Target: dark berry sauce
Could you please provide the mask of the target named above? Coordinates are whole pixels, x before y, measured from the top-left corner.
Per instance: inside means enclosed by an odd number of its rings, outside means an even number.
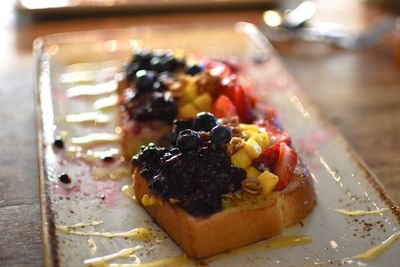
[[[152,51],[144,49],[136,51],[132,59],[125,69],[126,76],[132,90],[125,96],[125,109],[128,113],[130,118],[139,121],[145,121],[160,120],[171,124],[177,114],[177,105],[176,100],[172,97],[168,91],[168,84],[174,80],[175,73],[179,71],[185,71],[186,67],[186,63],[184,59],[176,58],[171,52],[165,51]]]
[[[140,152],[132,158],[132,162],[133,166],[142,168],[140,173],[148,182],[149,188],[152,192],[166,200],[172,199],[177,200],[178,205],[191,214],[195,216],[206,216],[222,210],[222,195],[239,190],[242,182],[246,176],[245,170],[232,165],[230,158],[226,150],[226,146],[220,142],[214,142],[212,136],[208,133],[203,131],[199,132],[191,129],[196,123],[196,117],[190,125],[188,120],[175,122],[175,126],[174,135],[177,136],[175,145],[168,149],[159,147],[153,144],[142,147]],[[221,125],[217,125],[213,127],[218,127]]]

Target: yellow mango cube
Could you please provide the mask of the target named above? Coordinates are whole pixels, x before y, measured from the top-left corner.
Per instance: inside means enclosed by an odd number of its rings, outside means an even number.
[[[190,80],[187,80],[187,82],[184,88],[182,89],[183,93],[181,97],[179,98],[179,102],[180,104],[184,104],[188,102],[193,102],[193,101],[197,96],[197,86],[195,82]]]
[[[239,123],[239,129],[241,129],[243,131],[249,130],[250,131],[258,132],[259,128],[257,125],[253,124],[245,124],[241,123],[240,125]]]
[[[209,93],[204,93],[194,99],[193,104],[199,109],[197,110],[204,111],[209,111],[211,110],[212,102],[212,98]]]
[[[198,112],[197,108],[192,104],[191,103],[187,103],[182,106],[179,107],[178,116],[178,118],[191,118],[195,117]]]
[[[233,164],[234,165],[241,168],[245,168],[251,165],[251,160],[250,158],[244,149],[241,149],[235,153],[231,156],[231,160]]]
[[[246,168],[246,177],[251,177],[255,178],[259,176],[261,173],[261,172],[257,170],[257,169],[252,166],[250,166]]]
[[[257,142],[260,146],[262,150],[268,147],[270,143],[269,137],[267,132],[265,131],[260,131],[260,132],[253,135],[252,135],[250,139],[252,139]]]
[[[258,157],[261,154],[262,150],[261,146],[253,139],[248,139],[245,144],[244,149],[250,158],[250,159],[254,159]]]
[[[278,176],[268,171],[265,171],[261,173],[257,178],[259,181],[262,187],[263,192],[264,194],[268,194],[274,189],[277,184],[279,180]]]
[[[253,136],[254,134],[258,134],[256,133],[258,132],[250,130],[246,130],[241,133],[243,133],[249,138]]]

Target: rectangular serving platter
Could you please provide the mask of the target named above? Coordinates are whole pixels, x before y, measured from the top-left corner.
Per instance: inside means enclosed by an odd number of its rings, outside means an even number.
[[[254,87],[259,104],[271,103],[275,107],[282,126],[291,136],[295,147],[308,167],[314,180],[318,204],[314,211],[299,224],[286,229],[281,236],[304,235],[312,237],[312,242],[305,245],[243,253],[231,253],[207,262],[211,266],[304,266],[337,265],[364,266],[393,266],[400,261],[400,243],[394,242],[374,259],[358,259],[353,257],[389,239],[396,241],[399,237],[400,217],[398,208],[363,162],[358,158],[338,132],[326,120],[288,72],[281,60],[270,44],[254,25],[246,23],[233,24],[169,26],[146,26],[133,28],[49,35],[35,41],[34,50],[36,61],[37,95],[38,146],[40,173],[40,188],[45,266],[84,266],[85,260],[115,253],[125,248],[131,248],[139,245],[145,247],[127,257],[114,259],[109,263],[142,263],[183,255],[181,250],[151,219],[138,204],[121,191],[122,187],[130,183],[131,179],[123,170],[124,177],[105,177],[118,163],[111,164],[111,169],[99,160],[82,159],[77,156],[89,150],[93,153],[119,148],[118,143],[100,145],[89,149],[70,144],[72,138],[93,133],[118,133],[116,107],[101,111],[112,119],[110,123],[87,125],[68,123],[64,120],[67,115],[95,111],[94,103],[101,98],[113,96],[114,92],[93,96],[67,97],[78,86],[112,86],[114,78],[131,55],[134,48],[143,47],[158,49],[181,49],[212,57],[229,57],[240,62],[245,76]],[[129,238],[75,235],[61,230],[63,226],[101,221],[101,224],[74,228],[82,232],[123,232],[142,226],[150,229],[154,236],[146,241]],[[379,213],[356,216],[340,214],[334,209],[359,210],[385,210]],[[55,136],[64,136],[66,148],[61,151],[52,145]],[[66,172],[73,182],[66,188],[57,177]],[[100,176],[97,169],[106,171]]]

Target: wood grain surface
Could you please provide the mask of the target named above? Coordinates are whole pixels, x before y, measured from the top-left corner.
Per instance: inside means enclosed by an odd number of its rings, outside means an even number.
[[[0,266],[39,266],[43,264],[38,182],[34,95],[34,82],[32,50],[32,43],[35,38],[50,33],[121,27],[149,24],[171,24],[178,23],[234,21],[242,20],[260,24],[262,11],[253,10],[200,13],[176,13],[168,14],[124,16],[91,17],[67,19],[37,20],[24,16],[18,16],[13,10],[12,1],[1,1],[0,13],[0,140]],[[294,43],[279,43],[274,44],[278,51],[283,57],[294,76],[320,107],[322,111],[336,126],[380,180],[396,201],[400,203],[400,141],[400,68],[395,62],[394,49],[395,41],[393,37],[376,47],[357,51],[349,51],[336,49],[324,44]],[[373,7],[366,6],[359,1],[326,1],[321,4],[319,18],[341,17],[331,15],[338,14],[345,18],[351,17],[354,28],[364,28],[382,12]]]

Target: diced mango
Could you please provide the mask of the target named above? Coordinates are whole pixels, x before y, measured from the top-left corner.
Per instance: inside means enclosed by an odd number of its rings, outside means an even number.
[[[261,154],[262,150],[261,146],[253,139],[248,139],[245,144],[244,149],[250,158],[250,159],[254,159],[258,157]]]
[[[196,97],[193,103],[198,109],[198,110],[203,111],[211,111],[212,99],[209,93],[204,93],[197,97]]]
[[[261,173],[257,178],[259,181],[262,187],[262,189],[264,194],[269,194],[275,187],[279,180],[278,176],[268,171],[265,171]]]
[[[231,160],[233,164],[234,165],[241,168],[245,168],[251,165],[251,160],[250,158],[244,149],[241,149],[235,153],[231,156]]]
[[[260,132],[253,135],[252,135],[250,139],[252,139],[258,143],[260,145],[261,149],[265,149],[269,144],[270,143],[268,133],[265,131],[260,131]]]
[[[142,205],[145,206],[150,206],[158,204],[158,203],[157,199],[156,199],[152,197],[147,194],[144,194],[141,200]]]
[[[261,172],[257,170],[257,169],[252,166],[250,166],[246,168],[246,177],[251,177],[255,178],[259,176],[261,173]]]
[[[180,107],[179,106],[178,118],[190,118],[195,117],[198,112],[197,108],[192,104],[191,103],[187,103]]]
[[[259,128],[257,125],[253,124],[245,124],[241,123],[240,125],[239,123],[239,129],[241,129],[243,131],[249,130],[251,131],[258,132]]]
[[[257,133],[258,132],[250,130],[246,130],[241,133],[243,133],[249,138],[253,136],[253,135]]]
[[[187,80],[187,81],[186,85],[182,89],[182,94],[179,99],[179,102],[181,105],[186,103],[189,102],[193,102],[193,101],[197,96],[197,86],[195,82],[193,81]]]

